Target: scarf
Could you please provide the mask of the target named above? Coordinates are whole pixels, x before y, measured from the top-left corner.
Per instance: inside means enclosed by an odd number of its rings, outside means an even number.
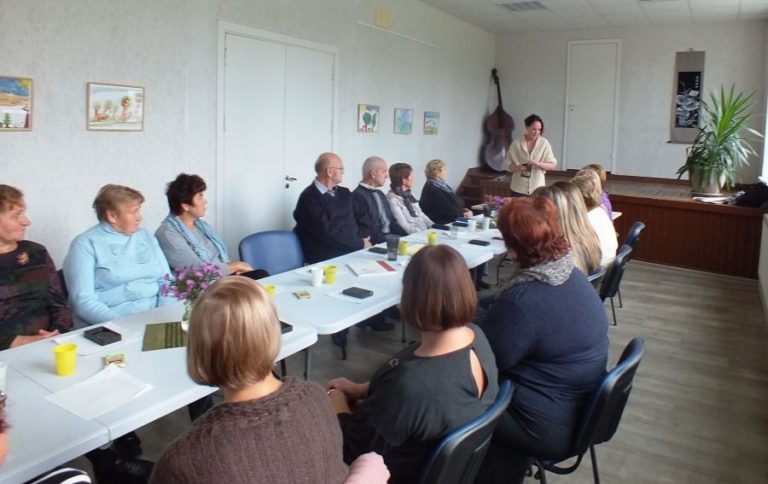
[[[185,226],[177,216],[170,214],[164,219],[185,238],[185,240],[195,254],[204,262],[212,262],[216,254],[209,254],[205,248],[195,235]],[[223,242],[215,233],[209,225],[199,218],[194,221],[194,225],[211,241],[218,251],[221,257],[223,262],[227,263],[230,261],[227,249]]]
[[[436,187],[440,189],[449,193],[454,193],[450,186],[444,181],[433,178],[428,178],[428,182],[429,182]]]
[[[536,281],[555,286],[561,285],[567,281],[575,267],[574,260],[570,250],[566,255],[558,259],[527,268],[523,269],[518,269],[511,277],[511,279],[504,284],[501,289],[503,291],[527,282]]]
[[[392,192],[404,199],[406,207],[409,212],[411,217],[416,218],[417,216],[415,209],[413,205],[418,203],[418,200],[412,195],[411,190],[403,190],[402,187],[397,187],[392,186]]]

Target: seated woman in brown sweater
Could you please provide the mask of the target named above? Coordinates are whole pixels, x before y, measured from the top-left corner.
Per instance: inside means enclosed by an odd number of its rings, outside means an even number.
[[[231,276],[214,283],[199,300],[192,311],[188,337],[187,366],[191,379],[200,384],[217,386],[223,389],[225,401],[217,405],[195,421],[191,429],[167,446],[155,466],[150,482],[159,484],[224,482],[228,484],[262,482],[321,483],[341,483],[347,475],[347,468],[342,459],[342,438],[338,423],[324,390],[314,384],[288,377],[281,381],[271,373],[281,343],[281,332],[276,310],[266,291],[254,281],[241,276]]]

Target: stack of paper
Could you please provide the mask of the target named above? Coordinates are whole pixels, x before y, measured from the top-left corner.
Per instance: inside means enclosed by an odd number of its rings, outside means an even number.
[[[348,266],[355,275],[363,277],[366,276],[393,274],[397,272],[395,268],[384,260],[377,260],[375,261],[365,261],[348,263]]]
[[[86,420],[91,420],[130,401],[153,388],[151,384],[143,382],[130,375],[127,371],[114,365],[108,365],[107,367],[95,375],[58,392],[46,396],[45,398],[54,404]]]

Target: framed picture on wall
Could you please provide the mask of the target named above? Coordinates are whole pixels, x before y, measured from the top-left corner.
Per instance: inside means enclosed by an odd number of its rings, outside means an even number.
[[[358,105],[357,128],[358,132],[365,133],[373,133],[379,131],[380,107],[376,105],[360,104]]]
[[[413,125],[413,110],[405,108],[395,108],[394,113],[394,134],[411,134]]]
[[[33,83],[31,78],[6,76],[0,76],[0,131],[31,131],[32,127],[32,115]]]
[[[93,83],[88,82],[87,87],[87,129],[102,131],[142,131],[143,127],[145,96],[144,88],[139,86]]]
[[[438,112],[425,111],[424,116],[424,135],[436,135],[438,134],[440,118],[440,113]]]

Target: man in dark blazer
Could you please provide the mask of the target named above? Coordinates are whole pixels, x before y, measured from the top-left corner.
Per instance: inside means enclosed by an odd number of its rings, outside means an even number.
[[[394,234],[404,236],[408,233],[399,225],[393,214],[386,196],[380,189],[389,177],[387,162],[380,157],[372,156],[364,161],[362,169],[362,179],[353,192],[354,213],[358,228],[358,236],[362,238],[369,237],[372,244],[378,244],[384,242],[387,234]]]

